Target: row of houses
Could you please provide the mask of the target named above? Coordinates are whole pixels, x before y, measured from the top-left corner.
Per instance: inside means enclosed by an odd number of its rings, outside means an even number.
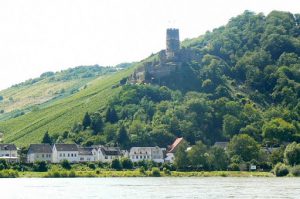
[[[178,145],[183,141],[182,138],[178,138],[168,149],[164,148],[157,147],[133,147],[128,151],[122,150],[118,147],[96,146],[86,147],[82,147],[75,144],[55,144],[52,146],[49,144],[30,144],[27,154],[27,163],[33,163],[39,161],[45,161],[49,163],[58,163],[64,160],[67,160],[72,163],[85,162],[104,162],[109,163],[113,161],[111,160],[118,159],[125,157],[130,158],[132,162],[136,162],[146,160],[150,160],[158,163],[169,162],[173,163],[174,159],[174,153]],[[13,144],[0,144],[0,159],[5,159],[9,162],[15,162],[19,161],[17,153],[17,147]]]

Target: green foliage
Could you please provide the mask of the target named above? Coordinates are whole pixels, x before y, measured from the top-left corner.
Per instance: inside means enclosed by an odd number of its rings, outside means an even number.
[[[111,168],[117,170],[122,170],[123,168],[121,163],[119,159],[114,159],[111,164]]]
[[[82,121],[82,125],[84,129],[85,129],[91,125],[91,120],[90,116],[88,112],[86,112]]]
[[[68,170],[72,170],[70,169],[72,168],[70,162],[67,160],[63,160],[61,163],[61,165],[64,169]]]
[[[262,128],[263,136],[267,139],[274,142],[279,141],[277,142],[288,141],[292,141],[293,136],[296,132],[296,128],[291,123],[287,122],[281,118],[276,118],[264,124]]]
[[[300,175],[300,165],[297,165],[293,167],[292,166],[291,171],[292,175],[295,176],[299,177]]]
[[[178,170],[186,170],[188,165],[189,165],[189,160],[188,155],[186,151],[188,145],[186,143],[182,143],[184,144],[179,145],[177,150],[175,154],[175,164]]]
[[[38,161],[40,162],[36,162],[34,165],[34,171],[40,172],[44,172],[48,171],[48,167],[46,162],[44,161]]]
[[[115,123],[118,121],[118,117],[116,111],[114,107],[108,107],[106,111],[106,115],[105,116],[106,122]]]
[[[7,170],[0,170],[0,178],[17,178],[19,175],[17,171],[13,170],[9,170],[11,169]]]
[[[300,144],[298,144],[295,142],[292,143],[288,145],[287,146],[284,152],[284,158],[287,164],[294,166],[295,165],[300,164]]]
[[[8,169],[9,167],[5,159],[0,159],[0,170]]]
[[[237,155],[241,157],[243,161],[249,161],[253,159],[257,159],[259,150],[258,144],[253,138],[248,135],[244,134],[239,134],[241,135],[235,135],[231,140],[228,146],[228,150],[231,156]]]
[[[128,158],[122,158],[121,160],[122,168],[127,169],[133,169],[133,165],[132,161]]]
[[[128,146],[129,142],[129,139],[127,131],[124,125],[120,125],[122,126],[120,127],[117,135],[117,140],[116,140],[119,145],[124,148],[128,148],[129,144]]]
[[[46,131],[43,138],[42,139],[41,143],[51,144],[50,145],[53,143],[51,138],[48,132],[49,131]]]
[[[160,171],[160,169],[156,167],[153,167],[151,171],[151,176],[156,177],[160,177],[161,176]]]
[[[278,163],[274,168],[274,172],[276,176],[280,177],[285,176],[289,174],[289,170],[287,166],[286,165],[282,163]]]
[[[96,165],[93,163],[89,163],[88,166],[90,169],[95,170],[96,169]]]

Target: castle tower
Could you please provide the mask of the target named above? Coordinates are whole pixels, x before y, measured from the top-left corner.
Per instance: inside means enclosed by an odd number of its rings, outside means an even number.
[[[175,29],[171,28],[169,29],[167,29],[166,42],[166,55],[167,59],[171,59],[175,57],[176,51],[177,53],[180,49],[179,31],[179,29]]]

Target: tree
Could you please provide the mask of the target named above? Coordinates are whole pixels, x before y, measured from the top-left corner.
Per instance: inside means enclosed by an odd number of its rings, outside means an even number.
[[[103,126],[104,126],[102,118],[100,114],[98,113],[96,113],[92,115],[91,118],[91,125],[90,125],[92,130],[94,131],[94,134],[97,134],[102,131]]]
[[[124,125],[121,125],[121,127],[119,129],[117,137],[117,142],[121,147],[126,148],[127,148],[130,140],[129,139],[129,135],[128,137],[127,131]]]
[[[106,112],[105,117],[106,122],[115,123],[118,121],[118,117],[116,111],[114,107],[108,107]]]
[[[294,166],[295,165],[300,164],[300,144],[298,144],[295,142],[292,143],[288,145],[287,146],[284,152],[284,158],[286,162],[290,165]]]
[[[192,167],[196,169],[202,169],[200,170],[207,169],[208,167],[208,160],[207,156],[208,156],[207,150],[207,146],[205,145],[200,141],[196,142],[196,145],[192,146],[192,148],[186,153],[188,153],[188,157],[190,161]]]
[[[61,165],[64,169],[69,170],[72,168],[70,162],[69,161],[65,159],[65,161],[64,159],[61,163]]]
[[[83,119],[82,124],[84,129],[85,129],[91,125],[91,120],[90,116],[88,112],[86,112]]]
[[[114,159],[113,161],[112,159],[111,168],[117,170],[122,170],[122,165],[119,159]]]
[[[281,118],[275,118],[268,122],[263,125],[262,129],[263,137],[270,141],[275,142],[291,141],[293,137],[293,136],[296,132],[296,128],[290,123],[286,121]]]
[[[122,158],[121,161],[122,167],[125,169],[132,169],[133,167],[133,162],[128,158]]]
[[[40,143],[46,143],[51,145],[52,143],[52,139],[49,134],[48,131],[46,131],[42,139],[42,142]]]
[[[44,172],[48,171],[47,163],[44,161],[39,161],[37,162],[36,162],[34,166],[34,170],[38,172]]]
[[[189,164],[189,160],[188,155],[186,150],[188,146],[186,142],[185,142],[181,144],[180,144],[177,149],[175,155],[175,162],[174,162],[177,169],[180,170],[186,170],[188,168]]]
[[[229,164],[229,159],[223,148],[219,147],[213,147],[209,150],[210,158],[210,164],[213,170],[226,170]]]
[[[257,143],[253,138],[246,134],[238,134],[240,135],[235,135],[231,140],[228,146],[228,150],[230,155],[232,156],[237,155],[241,157],[243,161],[249,161],[253,159],[257,159],[259,151],[259,148]]]
[[[241,123],[240,119],[236,118],[235,116],[229,115],[225,115],[223,121],[223,131],[225,135],[230,136],[237,134],[238,134],[241,127]]]

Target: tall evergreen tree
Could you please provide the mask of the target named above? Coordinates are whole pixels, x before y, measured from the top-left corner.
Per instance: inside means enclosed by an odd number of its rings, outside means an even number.
[[[124,125],[121,125],[121,126],[118,132],[117,138],[117,142],[121,147],[126,148],[128,147],[129,141],[129,137],[126,129]]]
[[[88,112],[86,112],[83,119],[82,124],[84,128],[85,129],[91,125],[91,120],[90,116]]]
[[[103,121],[101,115],[98,113],[96,113],[92,115],[91,118],[91,129],[93,129],[95,135],[96,134],[97,134],[102,131],[103,125]]]
[[[115,109],[113,108],[115,107],[108,107],[106,113],[105,117],[106,121],[106,122],[115,123],[118,121],[118,117]]]
[[[52,144],[52,140],[48,132],[49,131],[46,131],[42,139],[42,143]]]

